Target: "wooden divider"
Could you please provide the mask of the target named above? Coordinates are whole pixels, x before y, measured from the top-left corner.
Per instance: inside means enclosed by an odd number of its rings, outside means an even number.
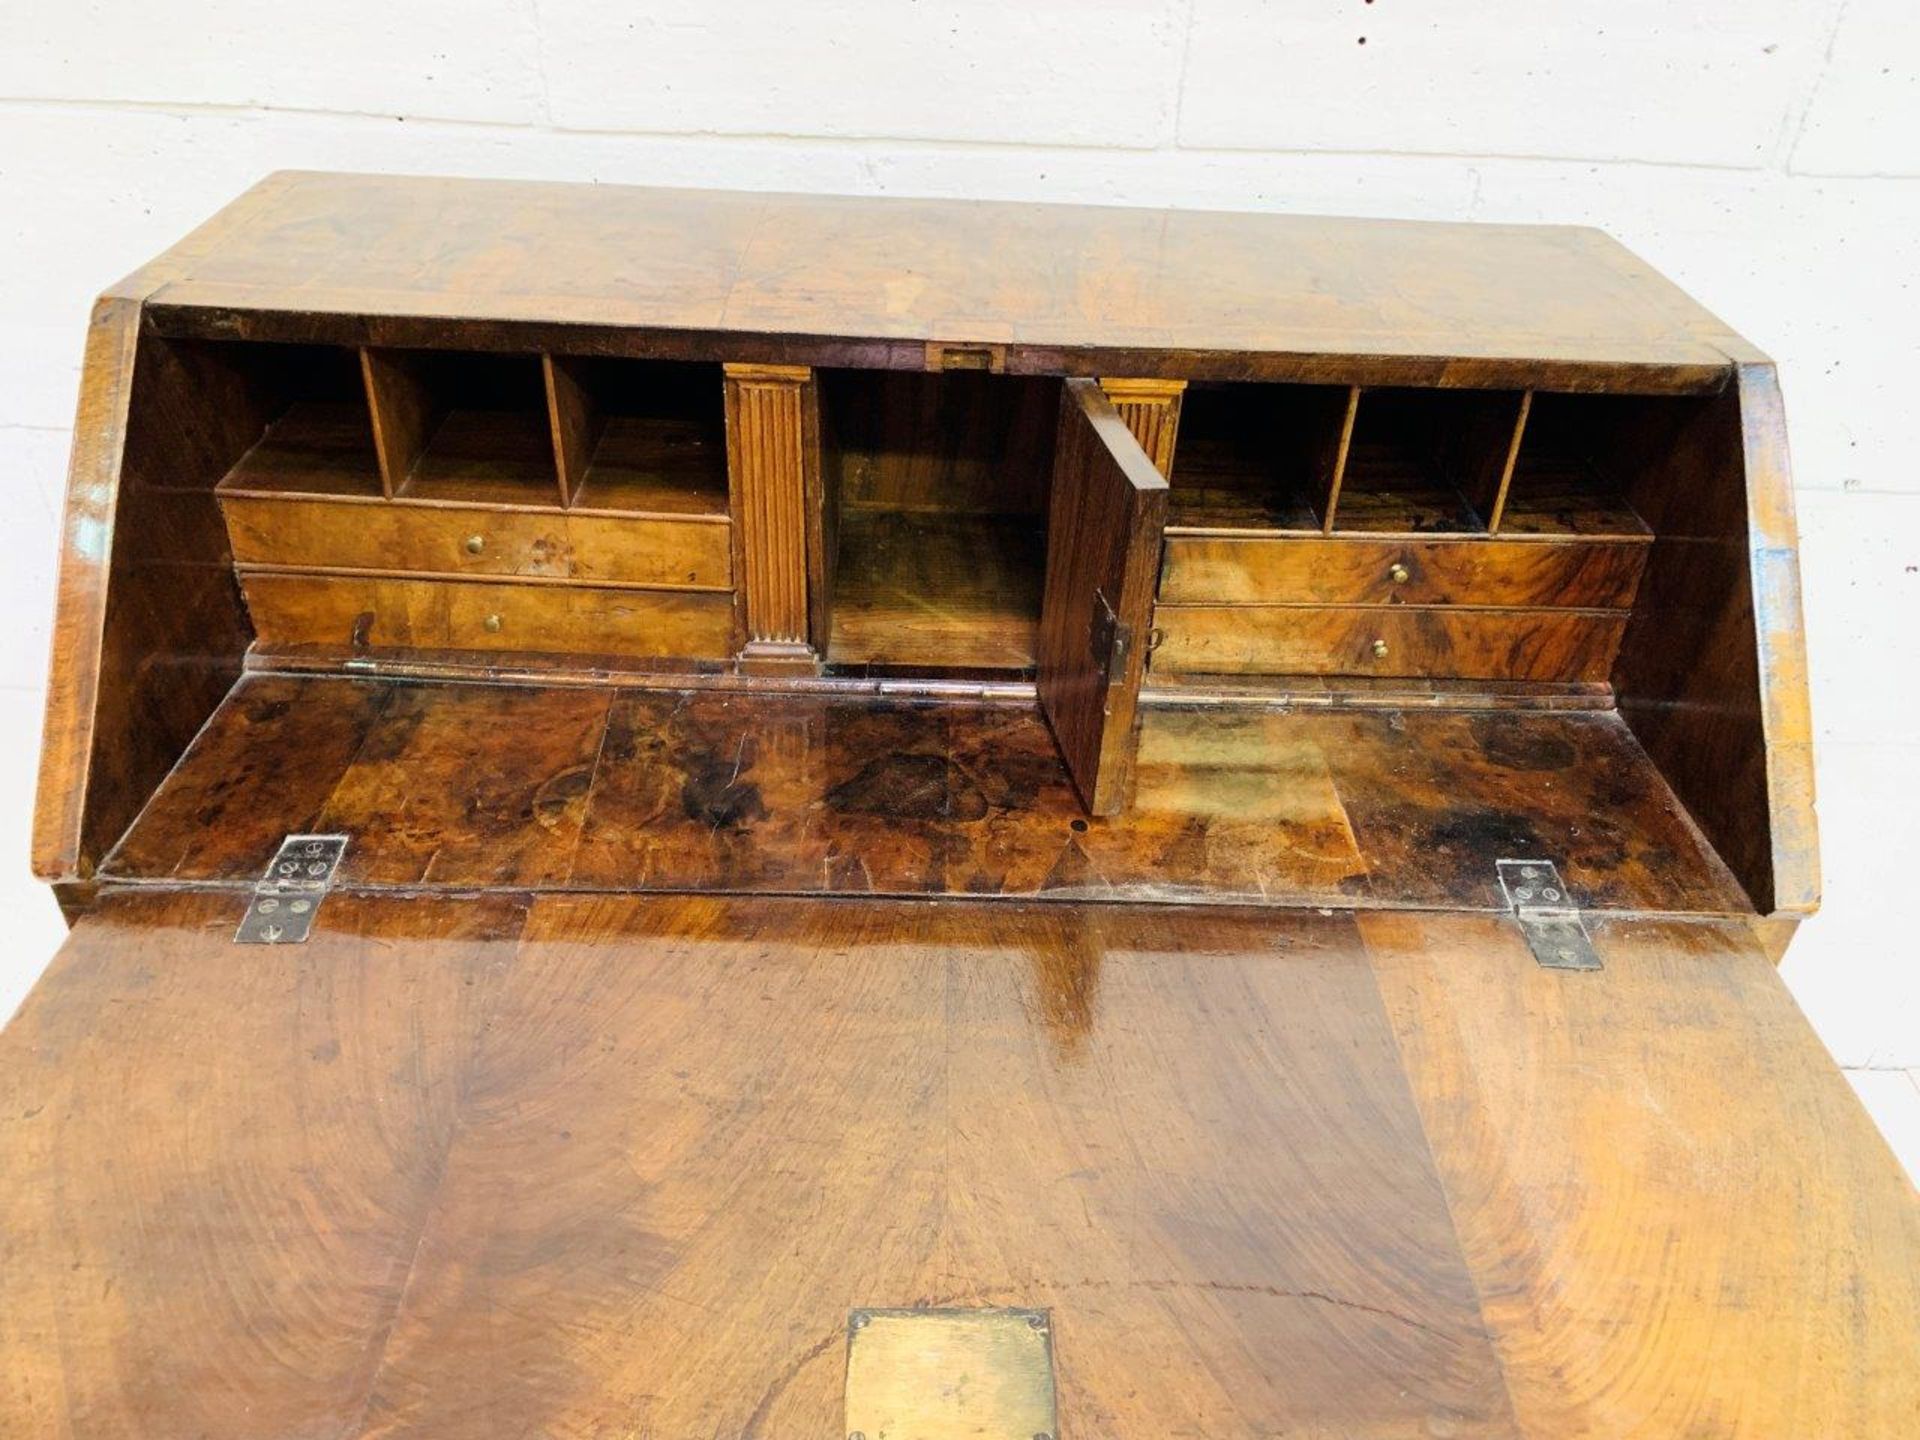
[[[383,494],[390,499],[400,493],[421,457],[440,416],[415,358],[402,352],[362,348],[360,359]]]
[[[593,396],[582,380],[578,362],[546,353],[541,360],[562,505],[573,506],[606,421]]]
[[[1323,518],[1324,533],[1368,533],[1403,529],[1465,534],[1497,534],[1531,401],[1530,391],[1484,391],[1355,386],[1339,433],[1336,465]],[[1382,509],[1362,511],[1357,502],[1369,479],[1388,479],[1380,495],[1394,499]],[[1350,504],[1345,524],[1340,514],[1342,500]],[[1424,510],[1424,519],[1395,522]]]
[[[1362,393],[1361,386],[1352,386],[1347,389],[1344,406],[1340,410],[1336,428],[1330,424],[1318,444],[1316,468],[1325,487],[1325,500],[1322,506],[1322,528],[1324,533],[1333,533]]]
[[[475,359],[465,352],[414,352],[366,346],[358,352],[383,497],[404,497],[428,482],[421,468],[445,423],[465,410],[457,367],[451,377],[440,372],[440,366],[455,367]],[[485,483],[494,493],[475,493],[471,501],[482,506],[499,502],[570,509],[583,503],[582,490],[603,438],[610,434],[619,407],[609,408],[597,392],[591,367],[608,362],[544,353],[538,356],[540,374],[538,398],[530,392],[514,410],[531,420],[536,412],[542,437],[540,467],[553,473],[552,491],[529,489],[519,496],[508,493],[516,481],[493,476]],[[513,461],[524,468],[529,463],[524,434],[516,428],[508,436]],[[724,396],[715,394],[716,427]],[[512,357],[515,363],[530,363],[533,357]],[[716,366],[715,385],[722,384]]]
[[[1464,448],[1459,460],[1463,491],[1484,522],[1489,536],[1498,533],[1532,401],[1532,391],[1523,391],[1516,397],[1504,392],[1487,392],[1484,403],[1476,407],[1468,432],[1463,436]]]

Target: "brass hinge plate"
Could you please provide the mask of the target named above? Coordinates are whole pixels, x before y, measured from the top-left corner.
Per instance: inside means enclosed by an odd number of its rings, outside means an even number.
[[[1495,861],[1498,877],[1509,906],[1536,961],[1545,968],[1585,971],[1601,970],[1602,964],[1585,927],[1579,907],[1573,902],[1553,862],[1535,859],[1503,859]]]
[[[980,1309],[859,1309],[850,1313],[845,1405],[846,1440],[1052,1440],[1057,1431],[1050,1319],[1044,1310],[984,1308]]]
[[[237,944],[298,944],[307,940],[320,905],[331,887],[349,838],[340,834],[288,834],[254,888],[247,910],[234,937]]]

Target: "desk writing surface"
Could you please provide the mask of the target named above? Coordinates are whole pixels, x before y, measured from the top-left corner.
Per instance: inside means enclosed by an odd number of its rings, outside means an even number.
[[[0,1426],[9,1436],[839,1436],[847,1312],[855,1307],[1007,1305],[1051,1310],[1062,1436],[1901,1436],[1920,1427],[1920,1204],[1744,928],[1717,921],[1596,920],[1601,973],[1544,972],[1493,915],[1209,910],[1009,902],[580,895],[331,896],[308,946],[277,951],[231,946],[235,892],[135,886],[106,894],[0,1039]]]
[[[1662,367],[1712,386],[1751,351],[1723,323],[1599,230],[1099,207],[686,190],[538,182],[287,172],[270,177],[121,288],[165,307],[496,320],[751,335],[966,342],[1061,349],[1416,357]]]

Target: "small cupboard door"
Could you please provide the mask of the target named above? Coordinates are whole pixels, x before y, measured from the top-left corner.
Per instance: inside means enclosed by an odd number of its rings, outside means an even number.
[[[1050,502],[1047,563],[1037,656],[1039,701],[1070,773],[1090,813],[1113,814],[1123,806],[1133,755],[1131,736],[1143,671],[1160,548],[1168,507],[1168,485],[1094,380],[1070,379],[1065,383]]]

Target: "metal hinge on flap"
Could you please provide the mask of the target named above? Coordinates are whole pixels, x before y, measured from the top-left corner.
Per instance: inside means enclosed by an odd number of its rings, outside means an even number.
[[[1095,589],[1089,632],[1089,657],[1108,684],[1118,684],[1124,675],[1132,639],[1131,628],[1120,621],[1103,590]]]
[[[286,836],[262,878],[255,885],[251,901],[235,935],[235,944],[298,944],[308,939],[317,910],[329,891],[349,839],[344,834]]]
[[[1527,859],[1503,859],[1496,861],[1498,877],[1510,907],[1536,960],[1542,967],[1586,971],[1602,969],[1602,963],[1585,928],[1578,906],[1573,903],[1552,861]]]

